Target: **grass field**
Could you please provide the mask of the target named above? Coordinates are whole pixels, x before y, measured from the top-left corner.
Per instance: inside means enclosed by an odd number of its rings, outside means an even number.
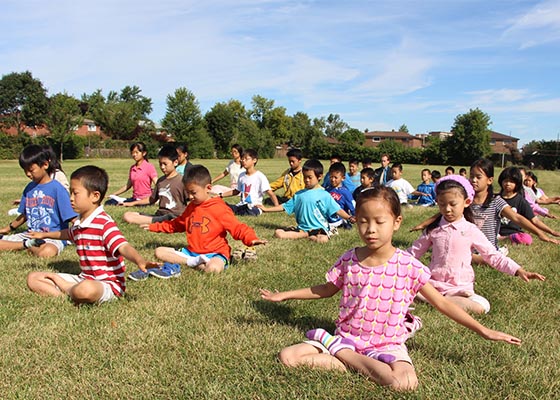
[[[415,313],[423,318],[425,328],[407,343],[421,383],[416,392],[407,394],[391,392],[372,383],[355,373],[334,373],[301,368],[288,370],[277,361],[276,354],[283,347],[301,341],[306,330],[321,326],[332,331],[338,308],[338,297],[317,301],[292,301],[279,304],[265,303],[258,298],[258,287],[285,290],[324,282],[325,272],[345,250],[360,244],[356,231],[343,231],[326,245],[304,241],[280,241],[273,238],[273,228],[293,224],[294,220],[281,212],[253,218],[241,218],[271,243],[257,249],[259,261],[235,264],[223,274],[209,276],[186,269],[180,278],[167,281],[152,278],[143,282],[129,282],[124,300],[101,306],[75,307],[67,300],[40,297],[28,291],[24,280],[29,271],[49,269],[77,273],[79,269],[75,250],[71,245],[57,258],[45,260],[33,258],[22,252],[6,252],[0,255],[0,399],[167,398],[234,399],[345,399],[369,398],[400,399],[551,399],[560,397],[560,247],[536,241],[529,247],[510,247],[510,256],[526,268],[546,275],[547,281],[526,283],[486,267],[476,267],[478,292],[490,300],[493,310],[487,315],[477,317],[484,325],[519,336],[525,343],[520,347],[486,341],[446,318],[426,304],[417,305]],[[109,211],[129,241],[147,258],[152,259],[155,246],[184,246],[184,234],[169,235],[146,232],[122,221],[123,208],[109,207]],[[5,226],[13,219],[6,212],[28,182],[16,161],[0,161],[0,225]],[[93,162],[108,170],[113,191],[126,181],[131,160],[71,160],[63,164],[68,175],[79,166]],[[435,209],[415,208],[404,212],[404,223],[393,239],[396,246],[406,249],[419,234],[407,230],[433,213]],[[560,172],[543,172],[537,174],[547,194],[560,194]],[[277,177],[288,164],[283,160],[260,160],[258,166],[271,179]],[[416,187],[422,166],[404,165],[404,177]],[[226,166],[226,160],[204,160],[214,176]],[[560,220],[547,219],[546,223],[560,231]],[[550,206],[559,216],[560,206]],[[241,244],[229,240],[233,248]],[[137,268],[128,263],[129,272]]]

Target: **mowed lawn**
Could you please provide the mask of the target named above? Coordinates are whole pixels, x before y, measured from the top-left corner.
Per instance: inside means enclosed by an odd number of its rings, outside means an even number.
[[[220,399],[396,399],[407,398],[440,399],[551,399],[560,397],[560,246],[543,243],[537,240],[529,247],[510,247],[510,256],[526,268],[546,275],[547,281],[526,283],[486,267],[475,267],[477,278],[476,290],[491,301],[491,313],[476,318],[489,327],[516,335],[524,341],[521,347],[487,341],[453,322],[425,304],[416,305],[415,313],[423,318],[424,328],[407,343],[420,380],[418,391],[409,394],[395,393],[374,384],[356,373],[334,373],[303,368],[289,369],[282,366],[275,357],[281,348],[301,341],[306,330],[319,326],[333,331],[339,296],[319,301],[296,301],[274,304],[260,301],[258,288],[285,290],[322,283],[326,271],[344,251],[360,244],[356,230],[344,231],[324,245],[305,241],[281,241],[273,238],[273,228],[294,224],[294,219],[282,213],[242,218],[270,243],[258,248],[258,262],[233,264],[224,274],[208,275],[185,269],[179,279],[129,282],[124,300],[101,306],[76,307],[67,300],[39,297],[28,290],[25,283],[26,275],[35,270],[79,271],[75,249],[69,245],[58,258],[42,260],[31,257],[24,252],[5,252],[0,255],[0,399],[167,398]],[[150,233],[122,222],[123,208],[107,207],[129,242],[151,260],[156,246],[184,246],[185,234],[170,235]],[[15,161],[0,161],[0,224],[5,227],[12,219],[5,213],[29,181]],[[110,192],[125,183],[131,160],[72,160],[63,162],[67,176],[79,166],[92,163],[107,169],[111,178]],[[394,237],[394,245],[407,248],[420,234],[408,229],[434,213],[435,209],[415,208],[404,210],[404,224]],[[560,172],[539,171],[537,175],[546,193],[560,195]],[[287,166],[286,159],[260,160],[257,167],[273,181]],[[404,177],[416,187],[423,166],[404,165]],[[228,160],[202,160],[214,175],[222,171]],[[547,224],[560,231],[560,220],[545,219]],[[560,206],[549,206],[559,216]],[[242,246],[229,238],[233,248]],[[127,263],[129,273],[137,268]],[[431,167],[443,172],[445,166]]]

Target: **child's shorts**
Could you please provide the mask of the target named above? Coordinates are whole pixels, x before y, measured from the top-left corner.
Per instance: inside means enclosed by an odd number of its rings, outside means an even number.
[[[46,244],[50,244],[56,247],[57,251],[57,255],[61,254],[67,244],[67,241],[61,240],[48,239],[44,239]],[[6,235],[2,237],[2,240],[10,241],[15,242],[21,242],[30,238],[24,233],[18,233],[16,234]]]
[[[391,348],[382,348],[370,350],[357,351],[357,353],[375,359],[384,363],[389,364],[399,361],[403,361],[413,365],[412,361],[409,355],[405,344],[401,344],[400,346],[391,346]],[[316,348],[322,353],[330,354],[328,350],[323,344],[318,341],[311,340],[307,340],[303,342],[309,344]]]
[[[186,248],[182,248],[178,250],[175,250],[176,254],[177,254],[186,258],[187,257],[196,257],[202,255],[203,255],[209,259],[216,257],[217,257],[221,258],[224,262],[224,270],[228,268],[229,264],[229,260],[223,255],[219,253],[208,253],[202,254],[196,253],[191,251]]]
[[[101,304],[105,302],[116,300],[119,298],[113,291],[110,284],[102,281],[95,281],[102,284],[103,288],[103,292],[100,298],[98,299],[97,304]],[[78,284],[86,279],[79,276],[79,275],[64,273],[57,273],[57,275],[64,279],[64,280],[68,282]]]
[[[140,215],[145,216],[151,217],[152,218],[151,223],[153,223],[167,221],[171,220],[177,217],[176,215],[169,213],[161,215],[148,214],[144,213],[140,213]]]

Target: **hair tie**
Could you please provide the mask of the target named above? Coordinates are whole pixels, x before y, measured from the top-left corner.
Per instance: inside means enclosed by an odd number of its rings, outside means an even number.
[[[473,187],[469,180],[464,177],[460,175],[447,175],[445,176],[440,178],[436,184],[435,187],[437,191],[437,189],[438,185],[442,182],[447,180],[451,180],[455,181],[461,185],[462,186],[463,186],[467,194],[467,198],[472,202],[474,198],[475,192]]]

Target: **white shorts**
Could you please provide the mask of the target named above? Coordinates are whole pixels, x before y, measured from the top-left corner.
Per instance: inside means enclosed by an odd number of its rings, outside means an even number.
[[[488,313],[490,310],[490,304],[488,300],[482,296],[481,296],[477,294],[474,294],[466,298],[482,306],[483,308],[485,313]]]
[[[101,296],[96,303],[99,304],[110,301],[117,300],[119,297],[115,295],[112,290],[111,285],[105,282],[99,281],[95,281],[99,283],[103,286],[103,292]],[[57,273],[57,275],[64,279],[64,280],[68,282],[78,284],[86,279],[79,276],[79,275],[64,273]]]
[[[6,235],[2,237],[2,241],[3,240],[14,242],[22,242],[27,239],[29,239],[29,237],[24,233],[18,233],[16,234]],[[57,240],[51,239],[44,239],[46,244],[50,244],[56,247],[57,251],[57,255],[60,255],[66,245],[66,241]]]

